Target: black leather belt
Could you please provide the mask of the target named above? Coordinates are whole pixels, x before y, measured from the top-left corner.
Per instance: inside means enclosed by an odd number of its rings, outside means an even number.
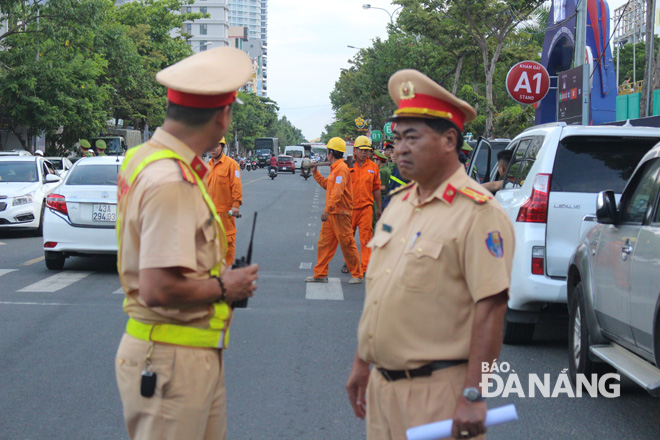
[[[426,377],[431,376],[434,371],[443,369],[461,364],[467,362],[466,360],[454,360],[452,361],[434,361],[419,368],[408,370],[389,370],[378,368],[378,370],[388,382],[395,381],[406,378],[411,379],[417,377]]]

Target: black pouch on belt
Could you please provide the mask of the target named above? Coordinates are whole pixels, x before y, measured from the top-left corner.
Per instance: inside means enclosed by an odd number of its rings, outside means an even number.
[[[156,387],[157,375],[154,371],[143,370],[141,376],[141,381],[140,392],[141,396],[146,398],[150,398],[154,395]]]

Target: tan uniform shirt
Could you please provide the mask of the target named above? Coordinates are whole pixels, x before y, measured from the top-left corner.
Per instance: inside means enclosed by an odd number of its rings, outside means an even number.
[[[172,323],[206,327],[213,310],[210,305],[181,309],[175,308],[147,307],[139,295],[139,273],[140,269],[179,267],[188,278],[207,279],[210,271],[222,258],[217,229],[212,215],[197,185],[185,179],[182,169],[175,160],[163,159],[149,165],[143,169],[127,194],[126,207],[123,213],[123,236],[120,255],[120,276],[124,290],[128,296],[123,309],[130,317],[145,323]],[[177,153],[188,163],[192,163],[198,175],[202,178],[208,169],[192,150],[176,138],[159,128],[151,139],[144,147],[166,147]],[[134,166],[141,160],[140,151],[132,158],[129,167]]]
[[[419,200],[416,184],[394,196],[378,223],[369,247],[373,250],[366,277],[366,297],[358,331],[358,355],[365,361],[387,369],[399,370],[416,368],[435,360],[468,360],[475,306],[477,301],[501,292],[509,287],[514,245],[513,227],[506,213],[493,198],[479,205],[472,197],[479,199],[470,189],[485,195],[489,193],[467,175],[461,166],[458,171],[439,187],[428,200]]]

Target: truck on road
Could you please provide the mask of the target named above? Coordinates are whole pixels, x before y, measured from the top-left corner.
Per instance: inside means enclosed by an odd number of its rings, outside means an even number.
[[[260,168],[263,168],[269,165],[269,161],[272,153],[277,157],[280,153],[279,148],[279,138],[256,138],[255,141],[254,154],[257,160],[257,162]]]

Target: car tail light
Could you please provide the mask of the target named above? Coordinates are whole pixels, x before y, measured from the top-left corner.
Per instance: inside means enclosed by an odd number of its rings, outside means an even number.
[[[57,246],[57,242],[46,242],[44,245],[45,248],[53,248]]]
[[[50,194],[46,199],[46,206],[49,208],[61,213],[68,215],[68,213],[65,196],[60,195],[56,194]]]
[[[532,248],[532,274],[539,275],[544,275],[544,268],[545,248],[540,246],[536,246]]]
[[[521,206],[516,221],[519,222],[542,223],[546,223],[547,219],[550,183],[551,179],[551,174],[537,174],[534,180],[531,197]]]

